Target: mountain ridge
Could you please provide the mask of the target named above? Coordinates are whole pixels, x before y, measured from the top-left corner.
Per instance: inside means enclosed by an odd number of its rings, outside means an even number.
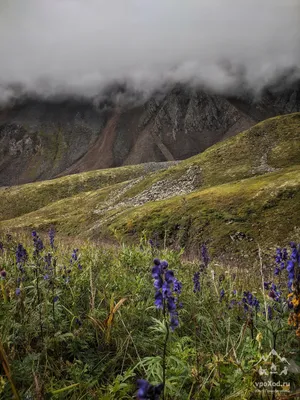
[[[249,128],[259,121],[276,115],[300,111],[300,90],[297,85],[282,92],[273,92],[267,91],[256,101],[247,96],[225,97],[205,91],[178,86],[163,95],[152,97],[143,103],[129,106],[118,106],[107,100],[96,106],[86,100],[72,99],[62,101],[30,99],[0,110],[0,186],[7,186],[49,179],[59,176],[93,170],[147,162],[157,162],[181,160],[199,153],[216,143]]]

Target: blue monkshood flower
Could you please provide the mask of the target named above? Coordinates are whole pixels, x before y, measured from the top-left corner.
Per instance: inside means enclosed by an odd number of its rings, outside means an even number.
[[[293,260],[289,260],[287,264],[287,268],[286,269],[288,273],[288,288],[290,292],[292,289],[293,282],[295,278],[295,264]]]
[[[235,297],[237,293],[237,290],[235,288],[232,292],[232,293]]]
[[[47,274],[44,275],[44,280],[49,280],[49,275]]]
[[[52,256],[51,253],[48,253],[44,258],[45,264],[45,268],[48,269],[50,268],[52,260]]]
[[[285,267],[287,259],[288,259],[288,253],[286,248],[283,249],[277,248],[276,252],[275,261],[277,265],[274,271],[274,274],[278,276]]]
[[[172,312],[171,316],[170,325],[172,331],[174,331],[179,325],[178,313],[176,312]]]
[[[154,280],[154,287],[157,291],[158,290],[162,289],[163,285],[163,279],[160,277],[158,277],[158,278]]]
[[[245,311],[248,311],[250,305],[251,309],[259,309],[259,302],[255,296],[250,292],[249,291],[245,291],[243,295],[242,302]]]
[[[282,262],[287,260],[288,258],[288,253],[286,248],[280,249],[281,248],[277,248],[276,253],[276,255],[275,260],[277,264],[281,264]]]
[[[78,264],[78,269],[81,270],[84,268],[82,266],[79,262]]]
[[[49,236],[50,246],[52,249],[53,251],[54,247],[55,233],[55,232],[54,228],[50,228],[49,233],[48,231]]]
[[[298,249],[296,242],[291,242],[290,244],[292,252],[291,255],[291,259],[300,266],[300,245]]]
[[[155,301],[154,303],[157,309],[163,309],[163,296],[161,292],[159,291],[158,290],[155,294]]]
[[[16,251],[16,263],[19,264],[25,263],[28,257],[27,251],[26,250],[23,246],[22,244],[19,244]]]
[[[181,282],[176,279],[172,270],[168,270],[168,263],[165,261],[160,262],[159,258],[154,260],[154,265],[152,268],[152,277],[154,278],[155,298],[154,303],[157,309],[162,309],[166,308],[170,316],[170,326],[173,331],[178,325],[178,318],[177,307],[178,297],[181,292],[182,286]]]
[[[278,290],[276,285],[273,282],[270,288],[269,297],[276,301],[279,301],[282,293]]]
[[[59,296],[55,295],[57,296],[54,296],[53,301],[53,303],[55,303],[59,300]]]
[[[168,297],[172,295],[171,285],[172,284],[166,281],[164,283],[163,281],[162,290],[162,294],[164,299],[168,299]]]
[[[174,280],[174,272],[170,270],[169,270],[167,271],[166,271],[165,275],[165,279],[167,284],[172,284]]]
[[[163,272],[161,266],[159,265],[154,265],[154,267],[152,269],[152,277],[156,280],[162,279],[162,276],[161,276]]]
[[[222,301],[225,295],[225,290],[223,289],[221,289],[220,294],[220,303]]]
[[[78,327],[82,326],[82,323],[80,319],[78,318],[76,318],[75,321],[76,325],[80,326]]]
[[[265,290],[269,290],[270,286],[272,282],[264,282],[264,288]]]
[[[4,246],[3,242],[0,241],[0,251],[3,252],[4,250]]]
[[[36,256],[38,256],[40,252],[44,249],[44,247],[43,243],[41,239],[38,235],[36,231],[33,231],[32,234],[34,246],[35,249],[34,254]]]
[[[1,278],[4,279],[6,278],[7,274],[5,270],[1,270],[0,273]]]
[[[268,314],[268,320],[272,320],[273,316],[273,311],[271,307],[272,306],[268,306],[268,310],[267,308]]]
[[[15,292],[15,293],[18,297],[21,293],[21,289],[19,288],[17,288]]]
[[[201,253],[203,262],[205,267],[207,267],[209,263],[210,259],[209,257],[207,248],[205,244],[202,244],[201,249]]]
[[[73,261],[77,261],[78,259],[78,254],[77,256],[78,250],[79,249],[74,249],[72,253],[70,262],[73,263]]]
[[[168,266],[168,262],[164,260],[160,262],[160,264],[163,271],[167,270]]]
[[[159,248],[159,243],[156,239],[155,241],[151,239],[149,241],[149,245],[153,248]]]
[[[289,309],[293,309],[293,307],[294,307],[292,302],[289,300],[288,300],[287,304]]]
[[[167,308],[170,314],[174,313],[176,310],[176,299],[174,297],[170,296],[167,299]]]
[[[137,397],[138,400],[159,400],[160,396],[163,391],[163,384],[156,385],[152,385],[147,381],[143,379],[139,379],[138,381],[137,379],[137,384],[138,388]]]
[[[274,275],[277,276],[280,274],[280,268],[278,267],[276,267],[274,271]]]
[[[200,292],[200,273],[199,271],[195,273],[193,277],[194,288],[193,291],[195,293]]]

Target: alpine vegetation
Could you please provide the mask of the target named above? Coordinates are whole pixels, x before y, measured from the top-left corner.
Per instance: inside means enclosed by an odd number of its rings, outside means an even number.
[[[272,254],[264,253],[251,266],[253,273],[250,280],[237,262],[221,263],[208,255],[209,245],[199,245],[199,259],[188,260],[183,258],[183,249],[173,250],[153,244],[147,237],[141,238],[139,245],[101,246],[92,243],[61,240],[52,228],[44,234],[34,230],[30,235],[0,235],[0,325],[1,329],[0,342],[0,397],[4,399],[43,399],[47,398],[123,400],[136,398],[140,400],[223,399],[276,399],[283,395],[295,397],[299,386],[300,288],[300,245],[291,242],[290,247],[274,249]]]

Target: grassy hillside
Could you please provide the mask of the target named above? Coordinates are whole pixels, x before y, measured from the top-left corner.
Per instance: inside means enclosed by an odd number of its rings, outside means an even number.
[[[257,246],[256,241],[263,245],[285,242],[300,235],[300,113],[269,119],[232,138],[214,146],[203,153],[162,171],[148,173],[142,165],[138,166],[90,172],[49,181],[0,190],[0,229],[6,230],[33,227],[45,229],[54,224],[61,233],[71,235],[75,234],[95,238],[117,235],[136,240],[144,231],[150,236],[155,233],[166,243],[196,249],[199,241],[209,241],[213,252],[219,255],[229,248],[235,251],[248,250]]]
[[[109,169],[105,169],[77,174],[51,180],[10,187],[0,188],[0,220],[9,219],[17,217],[39,209],[59,200],[65,199],[76,195],[80,193],[95,190],[142,176],[150,172],[154,169],[156,170],[167,166],[167,163],[158,163],[154,166],[150,164],[131,166]]]

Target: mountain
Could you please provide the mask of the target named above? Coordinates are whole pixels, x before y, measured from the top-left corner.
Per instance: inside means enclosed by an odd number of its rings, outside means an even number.
[[[250,250],[257,250],[258,245],[265,247],[283,244],[291,240],[300,240],[300,145],[300,112],[266,120],[241,133],[216,144],[200,154],[180,162],[152,163],[81,173],[41,182],[0,189],[0,230],[5,231],[34,228],[45,231],[53,224],[62,235],[76,235],[95,239],[120,237],[138,241],[142,235],[156,237],[160,243],[176,246],[185,246],[189,252],[197,251],[201,242],[208,242],[211,253],[216,256],[244,251],[248,255]]]
[[[7,186],[49,179],[59,176],[104,168],[143,163],[182,160],[202,152],[213,144],[244,130],[265,119],[273,116],[300,111],[300,90],[298,86],[278,92],[266,91],[258,100],[248,95],[225,97],[205,91],[177,86],[171,90],[143,101],[116,104],[109,96],[97,105],[83,99],[46,100],[26,98],[0,110],[0,186]]]

